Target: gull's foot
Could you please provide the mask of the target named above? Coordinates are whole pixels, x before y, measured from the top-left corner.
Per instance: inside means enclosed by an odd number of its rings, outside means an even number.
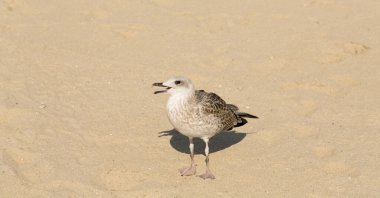
[[[183,176],[191,176],[196,174],[196,165],[193,165],[189,167],[186,167],[179,169],[179,171],[182,177]]]
[[[200,178],[205,179],[215,179],[215,176],[209,171],[205,171],[207,172],[201,175],[199,175]]]

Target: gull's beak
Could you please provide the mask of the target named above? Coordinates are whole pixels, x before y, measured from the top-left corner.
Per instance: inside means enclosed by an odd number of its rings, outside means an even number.
[[[165,86],[163,83],[153,83],[152,86],[165,87],[168,89],[157,91],[155,91],[154,94],[163,93],[164,93],[172,87]]]
[[[163,83],[153,83],[152,86],[166,87],[168,86],[163,85]]]

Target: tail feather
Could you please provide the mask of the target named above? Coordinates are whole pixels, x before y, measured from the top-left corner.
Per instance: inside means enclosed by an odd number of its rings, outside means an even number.
[[[258,119],[258,117],[254,115],[252,115],[248,113],[242,112],[238,112],[239,108],[235,105],[231,104],[227,104],[227,106],[234,114],[236,116],[237,122],[234,127],[239,127],[244,125],[249,122],[244,118],[251,118]],[[227,130],[231,130],[233,127],[230,129]]]
[[[233,127],[239,127],[244,125],[249,122],[244,118],[240,117],[238,119],[238,123]]]
[[[235,113],[237,120],[237,122],[235,126],[233,127],[239,127],[244,125],[249,122],[244,118],[253,118],[258,119],[258,117],[247,113],[241,112],[237,112]]]
[[[260,118],[254,115],[248,114],[250,113],[240,112],[235,113],[240,117],[251,118],[257,119]]]
[[[227,104],[227,107],[234,112],[237,112],[239,109],[236,105],[232,104]]]

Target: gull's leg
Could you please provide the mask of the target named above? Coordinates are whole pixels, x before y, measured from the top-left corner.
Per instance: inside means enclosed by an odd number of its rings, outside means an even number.
[[[187,167],[179,169],[179,171],[182,177],[183,176],[188,176],[195,175],[196,173],[196,165],[194,161],[194,147],[193,138],[191,137],[189,137],[189,144],[190,142],[189,146],[190,150],[191,163],[190,167]]]
[[[200,177],[204,179],[215,179],[215,177],[211,172],[209,168],[209,148],[208,144],[209,140],[208,138],[202,138],[204,141],[206,145],[205,150],[206,160],[205,158],[206,166],[206,172],[203,174],[198,177]]]

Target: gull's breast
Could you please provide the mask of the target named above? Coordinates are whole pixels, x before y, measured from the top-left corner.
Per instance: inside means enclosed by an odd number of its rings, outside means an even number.
[[[168,101],[167,108],[167,112],[169,120],[176,130],[177,130],[184,135],[190,137],[211,137],[221,130],[221,124],[219,119],[213,115],[205,115],[201,113],[200,109],[197,104],[192,102],[190,98],[183,98],[179,97],[175,98],[170,97]]]

